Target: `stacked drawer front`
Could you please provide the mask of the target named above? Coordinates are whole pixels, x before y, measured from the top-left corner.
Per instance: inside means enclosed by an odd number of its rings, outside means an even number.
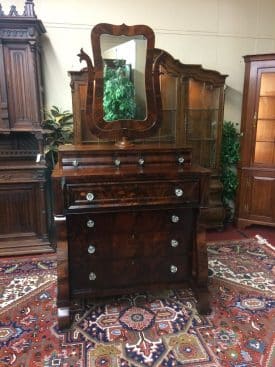
[[[70,281],[72,293],[96,293],[101,289],[112,289],[132,285],[177,282],[187,280],[190,275],[191,263],[190,245],[193,241],[191,228],[193,228],[195,214],[193,210],[182,208],[177,209],[157,210],[143,210],[112,212],[91,212],[83,214],[68,214],[67,219],[68,228],[75,228],[75,231],[68,231],[70,270],[71,277]]]

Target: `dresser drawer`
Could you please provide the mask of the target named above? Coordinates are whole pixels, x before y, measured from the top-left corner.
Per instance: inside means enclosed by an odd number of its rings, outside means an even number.
[[[80,261],[85,257],[100,259],[121,259],[141,257],[149,257],[153,258],[157,256],[184,255],[189,253],[193,239],[192,237],[192,233],[188,227],[185,231],[161,232],[135,232],[131,234],[120,232],[121,233],[112,232],[98,236],[84,236],[69,238],[69,250],[70,258],[74,259],[74,261]]]
[[[68,214],[67,219],[68,237],[70,242],[79,243],[85,240],[91,240],[98,236],[100,237],[107,234],[118,233],[127,233],[131,237],[136,234],[147,232],[153,233],[158,232],[168,232],[173,233],[176,231],[182,231],[193,223],[194,214],[196,210],[191,208],[173,208],[175,209],[151,210],[139,210],[131,211],[109,212],[101,212],[93,211],[81,214]]]
[[[114,207],[140,205],[169,204],[179,204],[198,205],[200,198],[200,181],[194,179],[190,181],[182,181],[178,180],[172,181],[147,181],[98,183],[66,184],[66,196],[67,208],[72,209],[82,207]]]
[[[139,286],[157,283],[170,284],[176,282],[183,282],[188,280],[191,275],[190,273],[191,265],[188,256],[175,256],[171,257],[158,257],[153,259],[147,258],[140,258],[134,259],[109,261],[105,260],[99,261],[85,259],[83,262],[70,264],[70,273],[71,277],[70,281],[72,294],[85,292],[90,293],[96,293],[100,290],[105,290],[117,288],[121,288],[129,286]]]

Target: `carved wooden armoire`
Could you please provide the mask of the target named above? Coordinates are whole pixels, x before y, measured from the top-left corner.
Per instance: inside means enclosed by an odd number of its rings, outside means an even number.
[[[220,179],[220,156],[222,132],[224,103],[224,88],[226,76],[216,71],[204,69],[201,65],[184,64],[175,59],[164,50],[154,49],[154,59],[158,59],[162,102],[162,124],[156,133],[142,140],[149,142],[158,141],[185,144],[193,148],[192,153],[192,161],[204,167],[211,169],[211,176],[208,208],[203,210],[201,220],[205,222],[207,228],[221,229],[224,224],[225,213],[221,198],[222,186]],[[93,135],[85,121],[85,111],[87,91],[87,69],[70,72],[74,119],[74,144],[88,144],[105,140]]]
[[[60,329],[70,326],[70,312],[72,301],[79,298],[108,296],[162,288],[192,286],[198,298],[198,311],[204,313],[210,312],[207,285],[208,267],[204,228],[198,223],[202,208],[207,205],[210,170],[192,163],[192,147],[173,141],[167,141],[159,136],[162,126],[162,115],[159,72],[160,58],[154,59],[154,33],[149,27],[99,24],[92,29],[93,65],[89,56],[82,49],[80,56],[88,65],[85,86],[86,102],[83,108],[83,127],[94,140],[91,144],[80,143],[59,148],[59,159],[52,176],[54,192],[54,217],[56,225],[58,266],[58,320]],[[105,72],[112,59],[107,59],[103,50],[108,48],[108,55],[123,53],[122,48],[133,46],[134,57],[130,69],[134,72],[143,57],[143,70],[134,84],[137,111],[143,110],[143,118],[136,116],[115,120],[106,118]],[[127,78],[127,86],[131,79],[121,67],[117,67],[116,78]],[[120,111],[122,104],[116,104],[113,96],[110,104]],[[80,114],[80,106],[74,103],[74,114]],[[145,111],[137,104],[141,99],[146,106]],[[114,45],[109,47],[110,39]]]
[[[275,226],[275,54],[263,54],[261,55],[248,55],[244,57],[245,65],[245,72],[242,115],[241,130],[241,157],[239,165],[239,186],[237,198],[237,202],[236,219],[238,227],[243,228],[252,224],[259,224]]]
[[[0,205],[1,209],[0,220],[0,255],[14,255],[52,251],[48,237],[48,227],[46,199],[46,165],[40,161],[40,157],[43,153],[43,138],[41,126],[42,116],[42,89],[40,54],[40,37],[45,31],[43,24],[36,16],[34,12],[34,5],[32,1],[26,0],[23,15],[19,15],[14,5],[7,15],[0,6]]]

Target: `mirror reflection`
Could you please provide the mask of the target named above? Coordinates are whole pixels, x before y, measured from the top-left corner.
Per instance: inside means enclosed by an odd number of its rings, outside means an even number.
[[[104,65],[103,101],[104,121],[128,120],[145,120],[147,117],[147,105],[145,85],[145,71],[146,63],[147,41],[142,35],[132,37],[126,36],[116,36],[105,34],[101,34],[100,39],[101,54]]]

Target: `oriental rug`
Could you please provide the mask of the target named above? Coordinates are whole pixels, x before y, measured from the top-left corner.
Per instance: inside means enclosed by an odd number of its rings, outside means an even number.
[[[268,243],[258,235],[254,239],[234,240],[208,244],[209,258],[209,287],[211,294],[212,313],[208,316],[201,317],[196,310],[196,301],[191,290],[166,290],[159,293],[144,293],[127,295],[94,303],[74,304],[74,321],[69,332],[62,333],[57,330],[56,305],[56,263],[54,255],[2,259],[0,263],[0,366],[27,367],[48,367],[52,366],[77,367],[168,367],[180,366],[193,367],[275,367],[275,357],[274,333],[275,327],[275,296],[274,292],[275,264],[274,251]]]

